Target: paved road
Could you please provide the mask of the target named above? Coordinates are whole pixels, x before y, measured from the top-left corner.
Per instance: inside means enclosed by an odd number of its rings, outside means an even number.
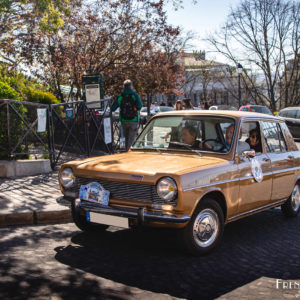
[[[300,286],[300,216],[295,219],[285,219],[278,208],[249,217],[226,226],[223,243],[219,249],[210,255],[198,258],[186,256],[179,248],[174,232],[158,230],[123,230],[113,227],[103,233],[89,234],[78,231],[73,224],[23,227],[9,227],[0,229],[0,277],[0,299],[144,299],[213,299],[217,298],[226,299],[300,299],[300,289],[294,288],[290,289],[276,288],[276,278],[286,282],[297,282]]]

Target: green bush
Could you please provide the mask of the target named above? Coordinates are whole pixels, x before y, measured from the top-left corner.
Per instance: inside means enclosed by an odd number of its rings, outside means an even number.
[[[19,93],[17,92],[6,83],[1,81],[0,82],[0,99],[6,99],[21,100],[21,97]]]
[[[16,146],[16,145],[22,134],[23,122],[15,112],[9,107],[9,121],[10,127],[9,125],[10,134],[8,138],[8,130],[7,123],[8,125],[7,112],[7,106],[3,104],[0,108],[0,159],[10,159],[10,152],[12,147]],[[0,99],[4,99],[21,100],[20,94],[17,92],[6,83],[0,81]],[[22,104],[13,104],[16,111],[23,117],[25,116],[26,110]],[[15,151],[20,153],[22,150],[21,144]],[[0,106],[2,103],[0,101]]]
[[[0,82],[2,82],[6,83],[12,88],[19,93],[22,94],[22,92],[23,88],[27,87],[31,87],[35,89],[42,90],[48,90],[49,87],[47,85],[39,83],[37,79],[29,77],[13,69],[10,69],[9,66],[2,62],[0,62]]]
[[[49,92],[45,92],[40,90],[36,90],[30,87],[27,87],[22,90],[23,97],[24,97],[26,101],[35,103],[50,104],[59,104],[60,102],[53,94]],[[63,110],[63,108],[62,106],[58,106],[56,109],[57,113],[61,115]]]
[[[57,104],[61,102],[50,92],[45,92],[40,90],[36,90],[30,87],[27,87],[23,89],[22,92],[26,101],[37,103],[48,104]]]

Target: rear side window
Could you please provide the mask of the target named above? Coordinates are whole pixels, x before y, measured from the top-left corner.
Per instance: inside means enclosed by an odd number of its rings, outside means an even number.
[[[281,130],[284,136],[284,138],[289,149],[289,151],[298,151],[297,145],[296,145],[292,136],[285,122],[281,122],[280,124]]]
[[[263,113],[267,114],[272,115],[272,113],[267,107],[263,107],[262,109],[262,113]]]
[[[286,117],[287,115],[287,111],[280,111],[278,115],[282,117]]]
[[[291,118],[296,118],[296,112],[298,111],[294,110],[287,110],[286,113],[286,117]]]
[[[277,126],[279,137],[281,149],[281,152],[286,152],[288,150],[287,145],[285,140],[284,135],[281,128],[279,124],[277,122]]]
[[[267,114],[272,115],[272,113],[267,107],[261,106],[262,107],[258,106],[253,106],[255,107],[251,107],[251,110],[255,112]]]
[[[300,119],[300,110],[295,111],[298,112],[296,114],[296,118],[299,119]]]
[[[251,111],[260,113],[264,112],[262,110],[262,107],[251,107]]]
[[[278,123],[274,122],[263,122],[262,124],[266,147],[267,152],[271,153],[272,152],[283,152],[287,151],[287,147],[284,138],[283,134],[280,127]]]
[[[243,111],[249,111],[248,107],[244,107],[240,110]]]

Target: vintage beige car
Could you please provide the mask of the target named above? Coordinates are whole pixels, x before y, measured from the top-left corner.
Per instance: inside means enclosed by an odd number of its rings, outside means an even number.
[[[261,211],[274,207],[281,206],[282,211],[288,218],[298,215],[300,204],[300,154],[284,121],[279,118],[263,114],[234,111],[174,111],[155,115],[137,138],[129,152],[73,161],[63,164],[59,173],[59,183],[63,196],[57,202],[71,207],[74,222],[82,231],[105,230],[109,225],[127,228],[135,226],[146,226],[165,227],[177,229],[187,250],[194,255],[204,254],[215,248],[220,242],[225,224]]]

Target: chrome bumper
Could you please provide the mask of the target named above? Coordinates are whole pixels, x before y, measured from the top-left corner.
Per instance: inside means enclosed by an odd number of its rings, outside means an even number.
[[[162,212],[148,211],[147,208],[142,206],[137,209],[124,208],[120,208],[100,205],[100,204],[81,201],[79,204],[82,209],[91,212],[123,217],[137,219],[140,224],[142,224],[146,221],[164,222],[171,223],[185,223],[189,221],[191,217],[187,215],[178,216],[174,215],[166,214]],[[73,198],[65,198],[63,195],[56,200],[58,204],[66,206],[71,207]]]

